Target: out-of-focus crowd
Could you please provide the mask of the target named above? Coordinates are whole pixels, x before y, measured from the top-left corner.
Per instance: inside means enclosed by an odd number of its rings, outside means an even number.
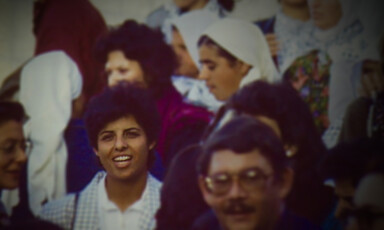
[[[149,13],[145,24],[128,18],[119,25],[108,27],[99,11],[87,0],[35,0],[34,5],[33,32],[36,38],[35,55],[6,78],[0,89],[0,229],[168,229],[214,230],[347,229],[384,229],[384,30],[383,23],[384,2],[377,0],[280,0],[274,3],[277,13],[269,18],[253,20],[271,9],[259,2],[224,0],[174,0]]]

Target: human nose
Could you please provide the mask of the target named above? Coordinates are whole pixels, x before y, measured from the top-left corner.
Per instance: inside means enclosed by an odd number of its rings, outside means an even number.
[[[18,162],[20,164],[24,164],[27,160],[27,156],[25,152],[24,148],[23,148],[20,146],[19,146],[16,151],[16,162]]]
[[[208,70],[206,69],[208,68],[203,66],[200,71],[199,74],[198,79],[207,81],[208,80],[210,76]]]
[[[229,190],[228,195],[231,198],[244,198],[246,196],[246,192],[242,187],[238,178],[236,177],[232,179],[234,180],[233,181]]]
[[[115,144],[115,149],[118,151],[122,151],[126,149],[127,147],[127,142],[124,136],[120,136],[122,137],[117,137]]]
[[[109,86],[113,86],[117,84],[120,80],[121,82],[121,77],[119,73],[116,72],[118,71],[112,71],[108,76],[108,84]]]

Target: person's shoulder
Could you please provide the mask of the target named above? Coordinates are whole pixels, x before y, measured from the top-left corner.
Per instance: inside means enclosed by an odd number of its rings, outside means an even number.
[[[193,224],[191,230],[221,230],[219,222],[212,210],[209,210],[198,217]]]
[[[302,230],[320,230],[320,227],[312,223],[308,220],[289,211],[285,211],[282,217],[281,218],[276,230]]]
[[[64,228],[64,229],[68,229],[71,222],[71,220],[73,216],[75,203],[75,194],[70,194],[66,196],[57,200],[52,201],[47,203],[43,206],[41,211],[39,215],[39,219],[40,218],[47,221],[52,222]]]

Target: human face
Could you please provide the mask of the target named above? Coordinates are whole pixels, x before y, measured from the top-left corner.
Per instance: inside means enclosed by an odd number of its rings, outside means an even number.
[[[172,35],[172,40],[171,44],[174,51],[177,57],[179,66],[178,67],[176,71],[176,74],[185,76],[195,78],[198,76],[199,71],[189,53],[185,44],[184,40],[181,35],[179,31],[175,30],[173,30]]]
[[[370,174],[362,179],[358,186],[354,196],[354,200],[356,208],[354,212],[353,219],[350,223],[347,229],[350,230],[354,229],[363,230],[380,230],[384,229],[384,196],[383,198],[384,190],[384,174]]]
[[[339,0],[308,0],[311,11],[312,18],[314,22],[317,27],[323,30],[327,30],[337,25],[342,16],[342,9]]]
[[[206,84],[210,91],[215,97],[218,101],[225,101],[231,97],[239,88],[240,82],[247,72],[246,64],[240,61],[236,61],[236,63],[232,64],[225,58],[219,55],[218,51],[218,47],[213,45],[202,45],[199,49],[199,53],[200,61],[202,65],[200,72],[199,79],[205,80]]]
[[[0,189],[13,189],[18,187],[20,179],[22,169],[27,160],[27,157],[25,153],[26,147],[26,142],[23,135],[22,124],[14,120],[10,120],[0,125]]]
[[[207,203],[214,211],[220,223],[224,229],[239,229],[243,230],[260,229],[268,229],[274,224],[281,214],[282,200],[287,194],[289,183],[280,183],[274,180],[272,167],[267,159],[256,149],[246,153],[238,154],[230,150],[221,150],[214,152],[209,166],[208,177],[220,177],[225,174],[238,176],[235,180],[232,176],[232,183],[226,194],[216,194],[208,189],[206,182],[206,177],[199,176],[199,185],[204,198]],[[239,182],[239,174],[250,169],[259,169],[266,177],[251,191],[243,186]]]
[[[154,147],[154,143],[149,145],[146,134],[142,127],[138,124],[133,116],[127,116],[109,123],[99,132],[97,140],[97,147],[99,148],[94,150],[100,161],[107,173],[107,178],[122,180],[133,180],[137,178],[141,178],[147,174],[147,164],[149,151]]]
[[[352,181],[348,180],[336,180],[335,183],[335,194],[338,198],[337,208],[336,209],[335,213],[335,217],[340,220],[344,225],[346,222],[347,218],[354,206],[353,203],[353,198],[355,190]]]
[[[108,78],[108,86],[111,87],[119,83],[120,82],[124,81],[140,85],[140,86],[147,87],[147,83],[145,81],[144,77],[144,73],[138,61],[131,60],[126,58],[123,52],[119,50],[115,50],[108,54],[107,62],[105,66],[105,70],[107,74]]]

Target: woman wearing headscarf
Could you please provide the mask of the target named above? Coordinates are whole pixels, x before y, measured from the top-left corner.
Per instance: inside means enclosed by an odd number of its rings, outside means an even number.
[[[201,67],[200,78],[205,80],[210,92],[214,95],[217,100],[225,101],[231,96],[240,88],[247,84],[256,80],[264,80],[270,82],[278,81],[279,79],[277,71],[272,59],[267,43],[263,34],[257,26],[245,21],[227,18],[216,22],[207,28],[198,42]]]
[[[178,67],[176,70],[176,76],[172,76],[172,82],[177,89],[184,97],[189,102],[196,105],[205,107],[212,111],[216,111],[222,104],[221,102],[217,101],[209,91],[203,80],[197,79],[199,74],[199,60],[197,43],[199,38],[207,27],[219,19],[218,16],[208,11],[198,10],[190,12],[182,15],[182,16],[172,20],[172,39],[171,43],[172,47],[175,52],[178,62]]]
[[[146,20],[146,24],[150,27],[156,29],[160,29],[164,33],[166,41],[169,43],[171,40],[172,33],[171,29],[172,21],[185,13],[191,12],[195,10],[201,10],[212,13],[220,17],[224,17],[228,15],[233,9],[235,4],[233,0],[172,0],[156,9],[147,16]]]
[[[309,105],[313,114],[317,127],[328,147],[333,146],[336,142],[340,129],[345,110],[348,105],[355,97],[353,82],[353,73],[359,71],[357,64],[363,60],[370,58],[377,59],[379,55],[376,49],[368,43],[376,43],[376,39],[369,38],[364,32],[364,28],[357,14],[360,6],[360,0],[332,0],[328,1],[308,0],[309,5],[311,12],[311,18],[313,25],[312,31],[307,36],[307,38],[303,38],[300,46],[306,54],[296,59],[295,61],[284,74],[284,79],[290,81]]]

